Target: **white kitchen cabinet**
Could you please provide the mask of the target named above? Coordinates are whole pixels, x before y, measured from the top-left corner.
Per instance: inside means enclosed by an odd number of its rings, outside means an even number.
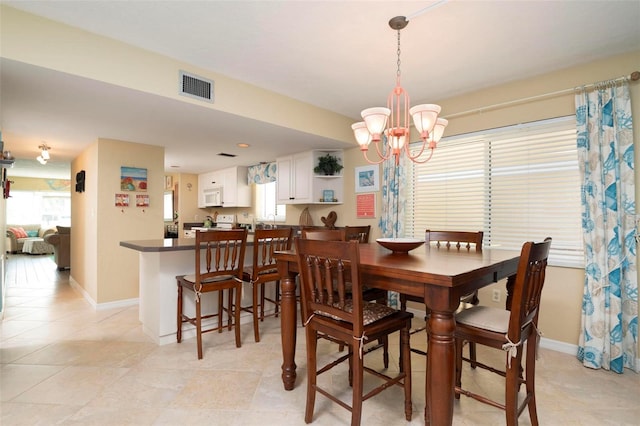
[[[312,196],[311,187],[313,163],[312,162],[312,153],[306,152],[276,159],[277,167],[277,176],[276,180],[277,194],[277,204],[307,204],[312,202]]]
[[[205,208],[209,206],[206,200],[207,193],[211,190],[217,188],[221,188],[223,185],[219,172],[216,171],[212,172],[203,173],[198,175],[198,208]]]
[[[214,189],[222,188],[222,193],[220,207],[251,207],[251,193],[250,188],[247,182],[247,167],[239,166],[229,168],[205,173],[198,175],[198,207],[201,208],[211,207],[205,200],[206,195]]]
[[[226,169],[220,171],[224,183],[223,188],[223,200],[222,207],[251,207],[251,191],[248,182],[248,167],[237,166]]]
[[[277,159],[277,204],[342,204],[344,199],[344,184],[343,173],[331,176],[325,176],[314,173],[314,169],[318,162],[318,158],[328,153],[339,158],[343,166],[343,150],[314,150],[283,157]],[[325,194],[333,194],[330,201],[325,201]]]

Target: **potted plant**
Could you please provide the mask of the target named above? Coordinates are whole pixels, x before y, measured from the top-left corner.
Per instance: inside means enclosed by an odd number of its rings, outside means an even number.
[[[340,159],[328,153],[326,155],[319,157],[319,164],[314,168],[314,172],[318,174],[330,175],[334,175],[340,172],[344,168],[340,163]]]

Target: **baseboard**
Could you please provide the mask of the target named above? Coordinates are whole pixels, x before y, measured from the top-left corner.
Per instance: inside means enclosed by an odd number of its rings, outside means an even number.
[[[96,303],[94,299],[86,292],[84,288],[77,283],[73,278],[74,277],[69,277],[69,282],[72,288],[73,289],[82,295],[85,300],[96,310],[102,310],[116,308],[135,306],[139,304],[139,299],[137,298],[118,300],[118,301],[103,303]]]

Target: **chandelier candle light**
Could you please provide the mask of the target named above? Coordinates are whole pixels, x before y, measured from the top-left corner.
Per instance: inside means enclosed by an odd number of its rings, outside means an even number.
[[[378,164],[394,155],[396,166],[399,162],[399,157],[403,149],[410,160],[417,163],[425,163],[430,159],[448,123],[447,119],[437,118],[442,108],[438,105],[432,104],[422,104],[409,108],[410,102],[408,93],[401,87],[400,54],[400,31],[406,27],[409,21],[403,16],[396,16],[389,21],[389,26],[397,32],[398,47],[397,52],[397,69],[396,86],[388,96],[387,107],[374,107],[363,110],[361,114],[364,121],[352,125],[354,135],[367,162]],[[410,124],[409,115],[413,118],[414,124],[422,140],[422,147],[415,156],[411,155],[409,147],[410,137]],[[370,160],[367,155],[368,148],[371,142],[375,143],[376,150],[380,159],[376,161]],[[426,148],[431,151],[426,159],[419,159]],[[388,144],[388,148],[381,147],[382,135],[384,135]]]

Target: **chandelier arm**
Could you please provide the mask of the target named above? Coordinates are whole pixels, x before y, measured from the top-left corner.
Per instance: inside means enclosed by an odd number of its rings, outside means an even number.
[[[424,147],[419,154],[415,156],[411,156],[407,148],[407,155],[410,160],[415,163],[422,164],[423,164],[427,162],[432,158],[434,150],[436,149],[432,148],[429,148],[430,152],[428,157],[425,159],[421,161],[417,159],[419,156],[424,151]]]
[[[389,147],[386,154],[380,150],[380,145],[384,142],[380,141],[375,143],[376,150],[378,155],[382,160],[381,162],[390,158],[391,158],[392,152],[392,151]]]
[[[381,164],[382,162],[386,160],[386,158],[382,157],[381,158],[379,161],[373,161],[368,158],[367,151],[363,151],[363,155],[366,161],[371,164]]]
[[[411,159],[419,157],[424,152],[427,147],[427,145],[426,141],[423,141],[422,144],[420,151],[414,156],[411,155],[410,148],[410,143],[406,143],[404,147],[407,157]]]

